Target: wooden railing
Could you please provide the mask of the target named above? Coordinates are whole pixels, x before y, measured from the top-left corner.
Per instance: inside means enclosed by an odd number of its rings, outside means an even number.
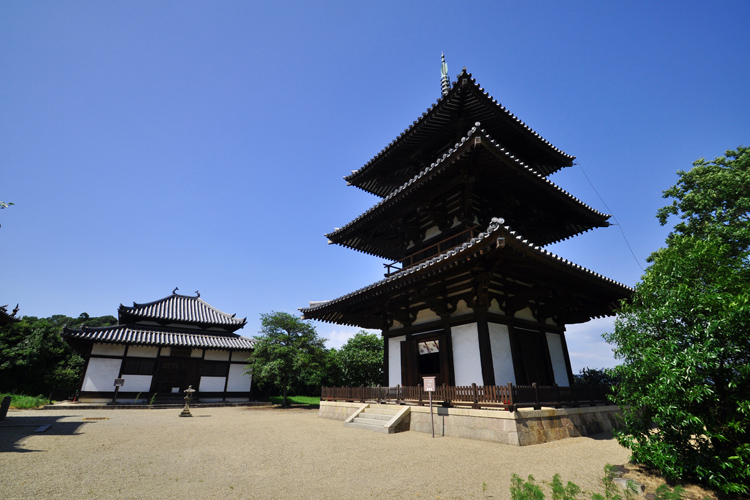
[[[408,256],[402,260],[384,264],[386,271],[385,276],[387,277],[404,269],[414,266],[468,241],[479,234],[478,229],[470,228],[462,232],[428,246]]]
[[[600,404],[609,404],[610,386],[539,386],[535,384],[528,386],[519,386],[509,383],[503,386],[478,386],[474,383],[470,386],[438,386],[432,395],[432,401],[444,406],[469,406],[473,408],[499,408],[511,411],[524,407],[539,409],[543,406],[550,407],[575,407],[585,405],[594,406]],[[429,400],[429,394],[423,390],[422,386],[398,386],[392,387],[322,387],[321,401],[333,401],[364,402],[368,401],[423,405]]]

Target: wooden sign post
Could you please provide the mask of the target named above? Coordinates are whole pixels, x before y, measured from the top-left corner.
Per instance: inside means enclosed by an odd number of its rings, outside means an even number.
[[[436,385],[435,381],[436,377],[434,376],[423,376],[423,383],[424,391],[429,393],[429,402],[431,421],[431,426],[432,436],[434,439],[434,421],[432,399],[432,394],[435,390]]]
[[[115,390],[113,399],[112,403],[115,404],[117,399],[118,393],[121,386],[125,386],[124,385],[125,378],[116,378],[114,382]]]

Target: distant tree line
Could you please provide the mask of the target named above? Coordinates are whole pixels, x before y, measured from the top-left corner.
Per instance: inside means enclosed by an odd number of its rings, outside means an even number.
[[[77,319],[63,315],[56,315],[46,318],[24,316],[19,321],[0,328],[0,392],[7,393],[48,396],[56,389],[70,389],[78,386],[82,377],[85,361],[60,336],[61,329],[66,325],[72,328],[107,326],[116,324],[117,320],[112,316],[91,317],[86,313],[82,313]]]
[[[312,324],[287,313],[275,312],[261,315],[261,331],[248,365],[248,371],[252,373],[253,382],[260,393],[281,394],[285,401],[287,396],[297,395],[320,396],[321,386],[372,386],[381,384],[383,377],[383,341],[378,335],[360,331],[339,349],[326,349],[324,345],[325,339],[320,338]]]

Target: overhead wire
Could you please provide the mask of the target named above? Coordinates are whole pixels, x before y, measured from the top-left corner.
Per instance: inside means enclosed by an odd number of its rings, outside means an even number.
[[[636,256],[628,240],[622,227],[614,213],[608,206],[602,197],[596,189],[583,168],[581,164],[577,160],[573,163],[578,166],[586,179],[602,203],[615,221],[621,233],[626,245],[641,271],[645,270]]]

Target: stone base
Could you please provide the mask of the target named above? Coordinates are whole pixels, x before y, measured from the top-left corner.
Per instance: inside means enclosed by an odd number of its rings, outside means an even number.
[[[618,406],[597,406],[593,407],[565,408],[558,409],[546,408],[539,410],[523,409],[513,412],[498,410],[477,410],[473,409],[433,407],[435,436],[447,436],[490,441],[521,446],[536,444],[573,437],[586,436],[611,431],[619,426],[620,410]],[[361,403],[330,402],[321,401],[318,417],[345,420],[360,407]],[[413,431],[431,433],[429,406],[412,406],[408,422],[409,430]],[[378,407],[374,403],[370,407]]]

